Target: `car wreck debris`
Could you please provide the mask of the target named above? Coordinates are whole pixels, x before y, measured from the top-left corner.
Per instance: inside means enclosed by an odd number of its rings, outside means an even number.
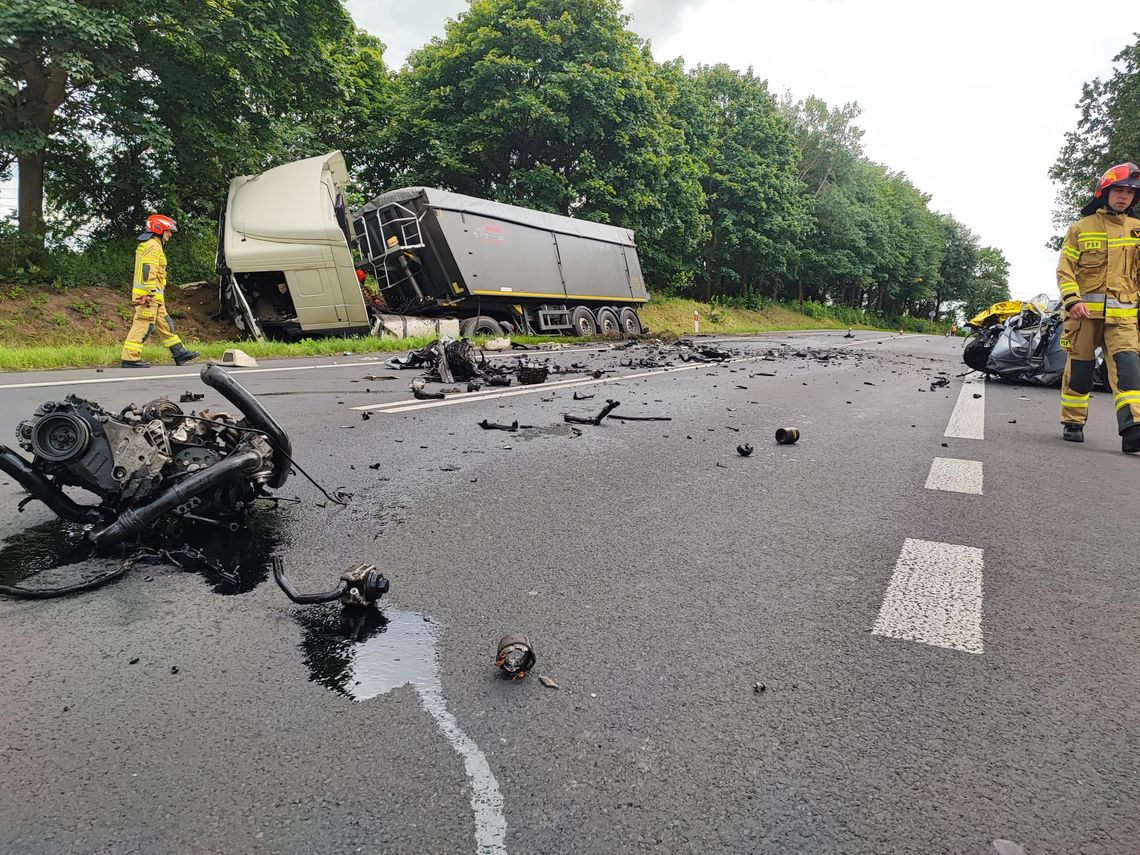
[[[477,424],[484,430],[496,430],[510,432],[516,432],[519,428],[519,424],[517,420],[513,421],[510,425],[506,425],[489,422],[486,418]]]
[[[65,520],[94,525],[88,536],[99,547],[112,547],[156,525],[165,515],[204,517],[215,521],[245,515],[256,497],[283,484],[289,475],[291,444],[283,429],[255,399],[221,367],[208,364],[201,372],[202,380],[225,396],[245,417],[239,420],[224,412],[187,414],[166,397],[138,407],[131,405],[116,415],[71,393],[62,401],[47,401],[16,427],[19,446],[35,455],[30,463],[12,450],[0,444],[0,468]],[[100,496],[100,505],[80,505],[64,493],[62,486],[76,486]]]
[[[536,656],[527,636],[520,633],[508,633],[499,641],[496,659],[494,664],[514,680],[522,678],[536,664]]]
[[[371,606],[390,590],[390,581],[371,564],[359,564],[350,566],[341,574],[339,584],[333,590],[312,594],[303,594],[297,591],[285,576],[283,559],[279,556],[274,556],[272,560],[274,578],[278,585],[293,602],[302,605],[326,603],[339,601],[346,606]]]
[[[799,430],[795,428],[778,428],[775,434],[775,438],[778,444],[785,445],[795,444],[798,440],[800,436]]]
[[[576,416],[569,414],[564,414],[564,418],[565,422],[573,424],[585,424],[599,426],[602,422],[616,407],[620,406],[620,402],[609,399],[604,407],[598,415],[592,418],[585,418]]]
[[[741,456],[746,457],[750,456],[754,450],[752,445],[745,443],[737,446],[737,451]]]

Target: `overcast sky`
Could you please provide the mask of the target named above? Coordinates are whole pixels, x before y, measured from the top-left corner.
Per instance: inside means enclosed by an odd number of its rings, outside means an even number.
[[[788,89],[798,98],[814,94],[834,104],[857,100],[861,108],[867,155],[906,175],[932,198],[931,207],[953,215],[977,233],[983,242],[1001,248],[1011,263],[1011,291],[1021,299],[1055,290],[1055,254],[1043,245],[1053,233],[1050,214],[1055,190],[1046,175],[1076,117],[1082,83],[1110,73],[1112,57],[1135,38],[1128,26],[1078,27],[1072,2],[1010,2],[970,0],[933,4],[902,0],[623,0],[634,30],[651,41],[658,61],[682,56],[688,66],[724,62],[741,69],[752,66],[777,95]],[[348,0],[347,6],[359,25],[385,41],[389,66],[400,67],[410,51],[444,32],[445,21],[467,9],[467,0]],[[12,186],[0,189],[0,201],[15,201]]]

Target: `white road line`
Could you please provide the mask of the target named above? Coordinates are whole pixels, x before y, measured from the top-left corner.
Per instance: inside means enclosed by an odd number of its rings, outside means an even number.
[[[936,457],[933,462],[925,485],[925,489],[983,495],[983,465],[982,461],[951,459]]]
[[[982,609],[983,549],[907,538],[897,562],[873,631],[877,635],[906,640],[977,654],[983,654]]]
[[[140,380],[185,379],[196,377],[201,368],[185,373],[151,375],[134,368],[118,369],[132,373],[128,376],[103,378],[37,382],[0,385],[0,389],[31,388],[82,385],[136,381]],[[331,365],[295,366],[284,367],[236,369],[233,373],[238,376],[250,374],[313,370],[354,368],[358,370],[378,367],[376,362],[354,362]]]
[[[985,391],[985,378],[981,375],[968,377],[964,383],[944,435],[949,438],[984,439]]]

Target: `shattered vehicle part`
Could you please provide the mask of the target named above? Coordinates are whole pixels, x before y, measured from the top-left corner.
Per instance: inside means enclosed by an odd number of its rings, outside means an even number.
[[[1032,302],[1006,301],[992,306],[977,315],[966,324],[976,332],[967,341],[963,351],[963,360],[973,370],[1010,381],[1049,386],[1058,385],[1064,371],[1067,355],[1061,346],[1064,321],[1063,307],[1060,301],[1039,294]],[[1094,381],[1097,388],[1108,389],[1102,350],[1097,349]]]
[[[290,443],[284,431],[247,390],[221,368],[210,364],[201,371],[202,380],[222,393],[245,417],[239,421],[224,413],[185,414],[171,401],[163,397],[139,407],[129,406],[116,416],[71,393],[62,401],[47,401],[16,427],[20,447],[34,455],[30,463],[9,448],[0,445],[0,468],[64,519],[95,525],[88,536],[99,548],[111,547],[155,525],[167,514],[223,519],[243,516],[266,488],[282,486],[289,474]],[[62,486],[80,487],[100,497],[100,505],[80,505],[63,493]]]
[[[514,432],[519,430],[519,424],[517,420],[513,421],[510,425],[506,425],[489,422],[489,420],[485,419],[477,424],[484,430],[496,430],[510,432]]]
[[[796,443],[800,436],[799,430],[795,428],[778,428],[775,434],[775,438],[778,444],[785,445],[791,445]]]
[[[737,451],[741,456],[746,457],[750,456],[754,450],[752,445],[745,443],[737,446]]]
[[[371,564],[352,565],[341,574],[337,587],[325,592],[310,594],[302,594],[293,586],[285,575],[283,558],[275,555],[272,560],[274,580],[292,602],[302,605],[326,603],[338,601],[347,606],[359,606],[372,605],[390,590],[390,581]]]
[[[573,424],[585,424],[599,426],[603,421],[616,407],[620,406],[620,402],[610,399],[608,399],[606,405],[598,415],[592,418],[588,418],[580,417],[569,414],[564,414],[564,421]]]
[[[573,391],[573,400],[587,400],[595,398],[595,393],[585,394],[581,393],[577,391]]]
[[[527,636],[520,633],[509,633],[499,641],[495,663],[505,674],[511,675],[512,680],[522,678],[536,664],[536,656]]]
[[[525,385],[533,385],[545,383],[550,372],[548,367],[531,363],[529,364],[520,364],[518,368],[518,379],[520,384]]]

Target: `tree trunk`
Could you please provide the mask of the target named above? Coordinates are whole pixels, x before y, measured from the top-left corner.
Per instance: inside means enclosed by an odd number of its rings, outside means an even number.
[[[43,195],[47,145],[55,114],[66,100],[68,77],[67,72],[59,66],[46,64],[43,55],[32,55],[20,63],[18,75],[23,77],[25,84],[15,96],[0,100],[0,127],[35,130],[39,138],[34,148],[27,147],[17,151],[18,177],[18,224],[21,237],[42,248],[46,230],[43,213],[44,208]]]
[[[20,236],[38,246],[42,248],[46,231],[43,213],[44,169],[46,158],[46,152],[42,150],[17,156],[18,171],[18,223]]]

